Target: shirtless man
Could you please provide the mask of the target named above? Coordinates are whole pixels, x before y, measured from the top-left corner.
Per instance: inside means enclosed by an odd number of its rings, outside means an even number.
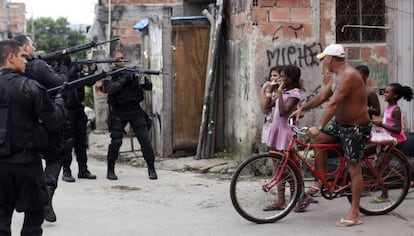
[[[352,180],[351,184],[352,198],[351,207],[346,217],[335,223],[341,227],[351,226],[361,224],[359,206],[361,195],[363,188],[363,180],[360,160],[363,156],[363,151],[365,142],[369,137],[372,125],[367,110],[367,91],[363,80],[357,70],[345,61],[345,52],[342,46],[338,44],[331,44],[321,53],[317,55],[318,59],[323,60],[323,71],[328,71],[336,74],[336,77],[330,80],[326,86],[314,97],[308,102],[304,104],[297,110],[293,112],[291,116],[299,117],[303,116],[304,112],[327,102],[320,123],[320,129],[313,127],[309,129],[308,134],[314,143],[331,143],[340,141],[343,145],[345,155],[348,159],[348,169]]]

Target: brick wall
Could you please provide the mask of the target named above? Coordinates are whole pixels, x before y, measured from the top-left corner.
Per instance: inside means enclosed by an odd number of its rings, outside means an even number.
[[[15,34],[24,33],[25,33],[26,30],[25,25],[26,21],[25,16],[26,8],[24,3],[9,3],[9,13],[10,31]]]
[[[111,4],[166,4],[177,3],[181,3],[184,1],[182,0],[161,0],[163,1],[155,0],[111,0]],[[110,2],[107,0],[102,0],[103,5],[106,5]]]
[[[8,33],[9,33],[13,34],[9,36],[12,36],[18,34],[25,33],[25,4],[23,3],[9,3],[8,4],[6,0],[0,0],[0,33],[3,37],[7,37]],[[7,3],[8,7],[4,7]]]
[[[256,27],[260,32],[264,37],[273,37],[276,35],[279,37],[305,39],[312,37],[312,10],[310,4],[310,0],[257,0],[252,1],[230,1],[228,10],[229,16],[227,20],[227,34],[230,39],[241,39],[249,34],[251,34]]]

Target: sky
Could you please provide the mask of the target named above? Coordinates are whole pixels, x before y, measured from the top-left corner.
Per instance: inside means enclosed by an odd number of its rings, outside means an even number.
[[[11,0],[10,2],[26,3],[26,17],[29,18],[34,17],[35,19],[39,17],[50,17],[54,19],[61,17],[66,17],[70,24],[85,24],[92,25],[95,16],[94,9],[94,5],[98,3],[98,0]]]

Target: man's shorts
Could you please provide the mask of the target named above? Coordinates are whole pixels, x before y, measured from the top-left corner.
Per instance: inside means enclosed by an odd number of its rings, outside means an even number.
[[[356,162],[360,160],[364,155],[364,149],[366,141],[369,139],[371,133],[372,123],[370,122],[364,125],[342,125],[335,121],[330,121],[326,126],[321,129],[321,133],[322,132],[335,137],[339,139],[343,146],[344,154],[351,161]]]

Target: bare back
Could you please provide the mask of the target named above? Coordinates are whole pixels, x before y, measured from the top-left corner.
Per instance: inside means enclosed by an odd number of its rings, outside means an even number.
[[[341,124],[346,125],[357,125],[366,124],[370,121],[367,108],[367,91],[363,80],[357,70],[355,70],[350,64],[346,64],[343,70],[337,73],[338,84],[330,99],[329,104],[336,103],[335,116],[335,120]]]

